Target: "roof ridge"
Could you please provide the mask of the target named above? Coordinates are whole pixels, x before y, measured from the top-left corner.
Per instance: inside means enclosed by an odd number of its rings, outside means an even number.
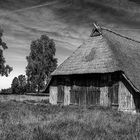
[[[140,41],[134,39],[127,36],[121,34],[115,31],[112,31],[112,30],[105,27],[101,27],[102,30],[105,30],[117,35],[118,36],[122,37],[128,40],[134,41],[135,42],[140,43]]]

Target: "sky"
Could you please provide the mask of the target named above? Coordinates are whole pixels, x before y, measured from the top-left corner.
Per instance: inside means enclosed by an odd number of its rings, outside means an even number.
[[[10,87],[12,82],[13,78],[21,74],[25,74],[25,69],[27,64],[26,57],[30,52],[30,45],[32,40],[39,38],[42,34],[46,34],[55,41],[56,47],[56,58],[58,58],[58,64],[62,63],[72,52],[88,38],[92,29],[92,23],[96,21],[100,25],[114,30],[137,40],[140,40],[140,2],[137,0],[112,0],[99,0],[101,1],[95,0],[19,0],[0,0],[0,26],[4,29],[4,33],[3,40],[7,43],[8,49],[4,51],[4,55],[6,60],[6,64],[8,64],[13,67],[13,71],[11,73],[8,77],[0,77],[0,89]]]

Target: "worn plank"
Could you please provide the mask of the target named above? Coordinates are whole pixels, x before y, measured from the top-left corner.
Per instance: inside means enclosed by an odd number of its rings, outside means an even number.
[[[122,111],[131,111],[135,112],[136,110],[133,97],[132,95],[125,86],[122,82],[119,82],[119,110]]]
[[[109,102],[108,93],[108,87],[101,87],[100,90],[100,105],[103,106],[109,106]]]
[[[64,94],[65,92],[64,99],[64,105],[69,105],[70,103],[70,93],[71,87],[69,86],[64,86]]]
[[[57,103],[57,98],[58,92],[58,88],[54,86],[50,86],[50,93],[49,102],[54,105],[58,104]]]

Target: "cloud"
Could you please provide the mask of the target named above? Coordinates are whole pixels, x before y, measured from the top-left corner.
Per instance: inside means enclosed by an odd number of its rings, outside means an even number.
[[[43,34],[47,34],[51,38],[53,38],[56,44],[56,56],[59,60],[59,64],[71,54],[77,47],[83,43],[83,41],[89,37],[92,26],[92,22],[97,21],[101,25],[111,28],[116,29],[124,34],[128,34],[136,38],[140,38],[139,34],[140,30],[130,30],[133,28],[140,28],[140,19],[139,4],[135,3],[138,1],[136,1],[130,4],[128,0],[121,0],[121,6],[118,6],[118,0],[113,0],[115,1],[109,0],[84,0],[84,5],[82,5],[80,0],[75,0],[73,5],[71,4],[71,0],[54,0],[58,2],[57,4],[45,5],[43,8],[42,6],[36,9],[33,8],[15,12],[11,12],[20,8],[24,8],[35,5],[45,2],[53,2],[50,0],[41,0],[41,3],[39,2],[40,0],[20,0],[22,1],[16,0],[10,0],[4,1],[0,1],[0,24],[4,29],[4,40],[10,48],[4,52],[7,62],[7,64],[13,66],[14,70],[11,74],[12,75],[20,74],[25,73],[25,68],[27,64],[26,57],[30,51],[30,45],[31,41],[37,39]],[[125,30],[126,28],[131,29],[126,31]]]
[[[54,13],[55,11],[55,13],[62,21],[68,23],[66,24],[70,24],[75,25],[75,24],[80,25],[84,25],[92,22],[97,21],[101,24],[110,23],[108,22],[113,23],[115,22],[119,24],[124,24],[127,26],[129,25],[134,27],[135,26],[140,27],[140,5],[131,2],[131,3],[127,0],[113,0],[115,1],[107,0],[85,0],[84,2],[84,6],[81,6],[81,8],[75,8],[74,6],[70,6],[66,8],[64,7],[60,9],[55,7]]]

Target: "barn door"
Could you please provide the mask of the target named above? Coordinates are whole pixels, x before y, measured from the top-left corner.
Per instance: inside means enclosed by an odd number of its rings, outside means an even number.
[[[78,88],[72,88],[71,93],[71,102],[70,100],[71,104],[80,105],[84,105],[85,103],[85,92],[84,88],[80,87],[76,87]]]
[[[134,111],[135,109],[135,105],[134,100],[132,95],[122,82],[118,83],[120,84],[119,87],[119,110],[124,111],[124,110],[127,111]]]
[[[88,87],[82,87],[78,88],[75,88],[77,89],[72,88],[71,93],[71,102],[72,104],[81,105],[85,105],[85,104],[89,106],[95,105],[99,105],[100,103],[100,89],[95,87],[90,88]]]
[[[88,106],[92,105],[96,105],[95,106],[100,104],[100,92],[99,88],[93,87],[91,89],[87,88],[86,97],[86,103]]]
[[[58,98],[57,102],[60,103],[64,103],[64,86],[60,85],[58,87]]]

